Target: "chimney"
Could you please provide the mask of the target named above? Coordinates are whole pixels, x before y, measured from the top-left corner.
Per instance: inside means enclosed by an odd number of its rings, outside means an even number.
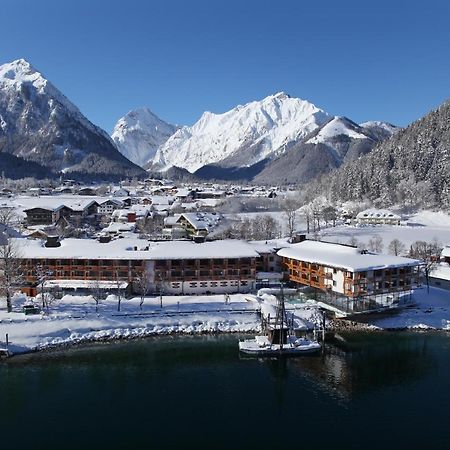
[[[47,241],[46,239],[45,247],[50,248],[54,248],[62,246],[59,240],[59,236],[47,236]]]
[[[295,234],[292,239],[292,243],[298,243],[302,242],[306,240],[306,235],[304,234]]]

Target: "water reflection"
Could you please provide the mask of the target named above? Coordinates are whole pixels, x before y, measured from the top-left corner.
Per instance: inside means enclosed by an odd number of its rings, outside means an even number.
[[[332,396],[349,400],[367,393],[398,385],[403,385],[416,382],[428,375],[438,367],[438,356],[436,348],[429,342],[435,338],[429,334],[413,335],[406,333],[393,334],[374,333],[358,335],[352,334],[341,335],[327,343],[321,355],[316,357],[286,359],[281,369],[274,370],[274,364],[271,360],[266,363],[270,373],[281,381],[288,380],[290,371],[293,377],[306,379]],[[450,337],[447,341],[447,348],[441,349],[449,353]]]
[[[319,448],[359,449],[363,441],[366,449],[392,448],[391,441],[397,432],[396,449],[429,447],[434,442],[436,448],[450,448],[441,444],[450,438],[450,431],[433,418],[425,422],[431,436],[423,436],[424,411],[433,410],[442,422],[448,418],[450,357],[450,336],[437,334],[375,333],[343,336],[327,344],[322,355],[280,359],[251,359],[238,357],[237,336],[169,337],[88,347],[19,358],[0,364],[0,421],[6,430],[4,447],[53,450],[79,448],[89,442],[89,448],[123,449],[137,447],[150,448],[230,448],[261,449],[299,446],[299,436],[303,448],[317,447],[317,438],[321,440]],[[365,423],[375,423],[383,432],[377,433],[366,443],[367,427],[354,426],[340,448],[335,438],[350,424],[358,424],[364,416]],[[23,433],[24,418],[39,418],[40,429],[51,430],[51,443],[48,433]],[[398,425],[398,417],[410,426],[406,435]],[[73,424],[84,433],[72,433]]]

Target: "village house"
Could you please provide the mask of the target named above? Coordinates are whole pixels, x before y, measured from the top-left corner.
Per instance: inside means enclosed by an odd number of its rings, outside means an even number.
[[[380,209],[367,209],[357,214],[356,218],[357,224],[378,225],[400,225],[401,220],[400,216],[388,210]]]
[[[111,215],[115,210],[123,207],[123,202],[117,199],[108,199],[106,200],[102,200],[98,201],[97,213],[99,214],[106,215]]]
[[[196,237],[206,237],[210,232],[210,231],[216,227],[220,219],[219,215],[208,213],[196,212],[198,213],[182,213],[177,220],[177,224],[181,227],[185,229],[188,235],[193,238]]]

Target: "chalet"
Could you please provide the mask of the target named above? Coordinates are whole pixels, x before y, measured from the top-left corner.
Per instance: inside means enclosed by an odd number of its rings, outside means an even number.
[[[129,197],[130,195],[130,191],[126,189],[121,187],[122,188],[120,188],[116,190],[112,193],[113,197]]]
[[[400,216],[388,210],[378,209],[367,209],[357,214],[356,218],[357,224],[378,225],[400,225],[401,220]]]
[[[132,210],[128,209],[117,209],[113,212],[112,217],[113,222],[132,223],[136,222],[136,212]]]
[[[195,199],[221,199],[225,198],[225,191],[221,190],[209,189],[205,189],[207,190],[199,190],[193,191],[194,200]]]
[[[199,236],[206,237],[213,228],[217,225],[220,218],[218,215],[214,214],[206,213],[182,213],[177,220],[177,224],[186,230],[190,237],[197,237]]]
[[[278,251],[278,255],[282,257],[282,264],[290,281],[299,286],[308,286],[326,295],[319,295],[324,302],[342,306],[354,312],[375,307],[380,304],[394,303],[399,300],[399,294],[411,293],[412,289],[420,284],[419,269],[421,261],[402,257],[370,253],[351,246],[332,243],[306,240]]]
[[[78,195],[87,196],[92,196],[96,195],[96,191],[94,188],[90,187],[82,187],[84,188],[80,188],[77,193]]]
[[[123,203],[120,200],[116,199],[109,199],[102,201],[98,201],[97,213],[99,214],[108,215],[112,214],[115,210],[123,207]]]
[[[56,207],[37,207],[24,210],[26,217],[27,224],[30,226],[39,225],[50,225],[54,223],[58,220],[60,216],[60,212],[64,205],[60,205]]]
[[[62,186],[62,187],[55,188],[52,192],[52,194],[56,195],[67,194],[71,194],[73,193],[73,189],[70,187],[66,186]]]

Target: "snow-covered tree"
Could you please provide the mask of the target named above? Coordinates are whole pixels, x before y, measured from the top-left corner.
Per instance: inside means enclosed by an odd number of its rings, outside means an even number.
[[[5,236],[0,236],[0,293],[5,297],[6,301],[7,311],[12,312],[12,299],[14,292],[20,285],[23,280],[23,274],[20,262],[21,255],[21,251],[18,245],[13,241]]]

